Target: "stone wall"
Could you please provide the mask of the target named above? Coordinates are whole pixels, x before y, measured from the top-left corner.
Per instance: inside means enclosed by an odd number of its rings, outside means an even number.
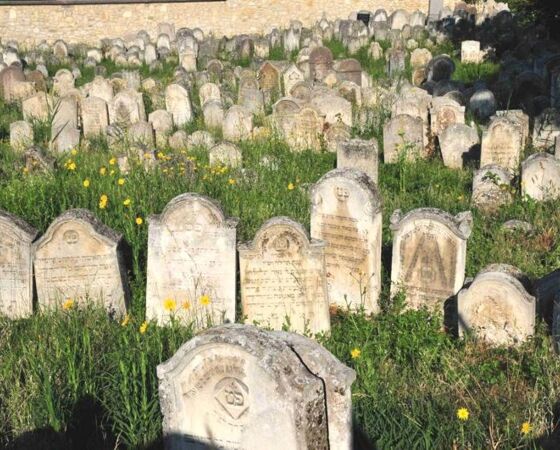
[[[419,9],[427,13],[430,0],[378,0],[374,1],[360,0],[228,0],[211,2],[159,3],[96,5],[26,5],[0,6],[0,36],[2,40],[15,39],[21,42],[63,39],[67,42],[84,42],[96,45],[102,37],[122,37],[133,34],[142,29],[148,31],[151,35],[155,35],[157,24],[163,22],[172,22],[178,27],[198,27],[206,32],[212,31],[217,35],[229,35],[247,33],[268,32],[271,28],[285,26],[293,19],[298,19],[306,25],[312,24],[325,13],[328,19],[345,18],[352,12],[363,9],[373,11],[379,8],[384,8],[389,12],[400,8],[412,11]],[[454,4],[455,0],[444,0],[445,5]]]

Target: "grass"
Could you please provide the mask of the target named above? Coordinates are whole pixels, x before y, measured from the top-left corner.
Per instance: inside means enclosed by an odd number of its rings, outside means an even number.
[[[20,156],[13,153],[7,144],[9,123],[21,117],[18,108],[0,103],[0,207],[17,215],[44,232],[55,217],[69,208],[90,208],[103,223],[123,234],[131,249],[129,276],[132,294],[130,317],[123,324],[110,320],[103,311],[69,309],[16,321],[0,319],[0,447],[42,442],[45,448],[124,449],[161,449],[161,427],[155,367],[192,336],[192,329],[173,323],[165,329],[150,323],[143,328],[145,301],[147,234],[146,220],[139,226],[135,220],[161,211],[169,200],[183,192],[199,192],[219,201],[228,216],[239,216],[238,240],[251,240],[262,223],[273,216],[287,215],[309,227],[309,186],[336,165],[332,153],[293,152],[277,138],[241,143],[243,171],[208,167],[207,151],[174,152],[164,147],[158,156],[161,164],[149,172],[135,165],[127,176],[120,173],[114,160],[118,150],[97,139],[89,148],[58,156],[58,169],[50,173],[25,174]],[[333,318],[332,333],[320,341],[340,359],[358,372],[353,388],[354,421],[361,434],[358,447],[431,449],[438,448],[539,448],[541,438],[551,435],[558,425],[557,411],[560,394],[560,360],[553,353],[548,330],[540,321],[535,337],[517,349],[492,349],[469,339],[456,339],[443,331],[442,318],[428,315],[425,311],[402,311],[402,301],[389,299],[389,269],[392,240],[388,219],[395,209],[409,210],[421,207],[436,207],[452,213],[469,210],[473,168],[453,171],[436,158],[423,161],[379,166],[379,186],[384,203],[383,222],[382,313],[375,317],[343,312]],[[560,202],[537,203],[523,200],[517,192],[515,202],[489,218],[474,210],[474,230],[468,242],[466,275],[471,277],[488,264],[498,262],[513,264],[535,279],[560,266]],[[353,129],[354,136],[380,139],[387,111],[373,111],[371,124]],[[500,225],[513,218],[531,221],[535,229],[531,236],[504,233]],[[376,66],[367,62],[367,52],[361,49],[357,56],[370,73],[376,73]],[[463,422],[456,417],[458,408],[468,409],[469,419]],[[149,76],[165,78],[170,70],[164,65],[162,71]],[[99,208],[100,195],[108,196],[108,206]],[[49,138],[46,131],[37,136],[43,146]],[[520,429],[526,421],[533,429],[525,435]],[[186,160],[194,162],[195,171],[189,175]],[[188,131],[202,126],[198,117]],[[355,349],[361,350],[358,357],[351,357]],[[263,157],[274,164],[263,164]]]

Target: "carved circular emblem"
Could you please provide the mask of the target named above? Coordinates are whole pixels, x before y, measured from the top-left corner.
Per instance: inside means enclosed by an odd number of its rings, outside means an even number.
[[[67,244],[72,245],[77,243],[79,239],[79,234],[77,231],[73,230],[68,230],[64,232],[63,237],[64,240]]]
[[[279,236],[273,241],[272,246],[277,252],[284,252],[288,251],[290,246],[290,242],[288,238],[284,236]]]
[[[227,417],[237,421],[244,415],[249,408],[248,396],[249,392],[248,388],[243,382],[236,378],[230,377],[226,377],[219,381],[214,388],[214,397],[222,412],[226,413]]]

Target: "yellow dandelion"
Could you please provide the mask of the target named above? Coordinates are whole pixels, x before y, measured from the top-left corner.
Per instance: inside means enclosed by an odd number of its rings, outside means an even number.
[[[521,425],[521,429],[520,430],[523,435],[525,435],[529,434],[532,430],[533,429],[532,425],[528,422],[526,421]]]
[[[109,171],[111,172],[108,174],[113,175],[115,174],[115,170],[113,169]]]
[[[74,301],[74,300],[69,298],[64,302],[62,306],[64,310],[69,310],[73,308],[75,302]]]
[[[23,171],[24,174],[28,174],[29,170],[27,167],[23,167],[22,171]]]
[[[361,350],[359,348],[355,348],[351,350],[350,354],[352,359],[357,359],[361,357]]]
[[[164,310],[169,311],[173,311],[175,310],[177,305],[175,300],[171,298],[168,298],[164,300],[163,305]]]
[[[123,327],[127,326],[127,324],[128,324],[130,320],[130,317],[127,313],[121,323],[122,328]]]
[[[143,221],[142,217],[138,216],[137,218],[136,216],[135,223],[139,226],[143,224]]]
[[[191,305],[190,301],[188,300],[184,300],[181,306],[182,306],[182,308],[186,310],[190,309]]]
[[[107,195],[103,194],[100,196],[99,203],[99,208],[101,209],[105,209],[108,203],[108,199]]]
[[[457,418],[462,421],[467,421],[469,418],[469,412],[467,408],[463,407],[461,408],[459,408],[456,413]]]
[[[82,183],[84,187],[84,188],[88,188],[90,185],[90,180],[88,179],[84,179],[83,183]]]
[[[140,334],[144,334],[147,330],[148,326],[148,323],[145,321],[144,321],[139,328],[139,330]]]
[[[109,161],[109,165],[115,165],[117,161],[118,160],[114,157],[112,157]]]
[[[164,153],[160,151],[160,152],[157,153],[157,157],[158,159],[162,159],[166,156],[165,155]]]
[[[106,167],[102,166],[101,168],[100,166],[99,173],[99,174],[103,176],[104,175],[105,175],[107,170]]]
[[[131,202],[131,200],[132,199],[128,198],[123,201],[123,205],[126,207],[130,206]]]
[[[72,161],[72,162],[69,163],[67,167],[69,171],[75,171],[77,166],[76,167],[76,163]]]
[[[71,153],[73,156],[77,155],[78,152],[77,149],[73,148],[71,151]]]
[[[290,191],[295,189],[295,188],[294,184],[290,182],[287,187],[288,191],[289,189]]]
[[[236,180],[232,178],[231,177],[228,181],[229,184],[232,185],[236,184]]]
[[[204,306],[208,306],[211,302],[211,301],[208,295],[202,295],[199,300],[200,304]]]
[[[125,179],[123,178],[119,178],[117,182],[119,186],[121,186],[125,184]]]

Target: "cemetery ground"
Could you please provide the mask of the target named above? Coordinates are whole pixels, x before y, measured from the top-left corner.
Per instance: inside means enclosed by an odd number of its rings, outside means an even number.
[[[157,155],[158,163],[150,171],[134,164],[127,175],[120,172],[115,152],[102,139],[57,157],[57,169],[43,173],[30,173],[6,142],[11,122],[22,119],[19,108],[1,103],[0,108],[0,207],[22,218],[42,232],[59,215],[70,208],[88,208],[106,225],[124,235],[127,245],[131,294],[130,314],[117,321],[107,317],[105,310],[78,309],[70,298],[60,311],[39,313],[27,319],[13,321],[0,319],[0,447],[63,449],[161,448],[161,419],[157,390],[156,366],[171,357],[194,331],[173,321],[165,328],[145,321],[147,222],[149,214],[158,214],[173,197],[186,192],[198,192],[219,201],[228,216],[239,217],[238,242],[250,241],[263,223],[273,216],[288,216],[308,227],[310,219],[309,187],[336,165],[336,155],[329,152],[295,152],[272,135],[240,143],[244,168],[209,167],[207,150],[175,151],[165,147]],[[554,432],[558,424],[560,389],[560,360],[554,352],[547,324],[541,321],[533,338],[513,349],[490,348],[469,338],[458,339],[444,326],[444,318],[425,311],[405,311],[401,296],[389,299],[392,234],[388,222],[392,211],[434,206],[453,214],[471,209],[472,167],[449,170],[435,154],[425,160],[379,165],[379,187],[383,203],[383,260],[381,313],[375,316],[341,310],[333,311],[331,335],[317,336],[318,341],[357,373],[352,396],[357,448],[559,448]],[[468,244],[466,275],[473,278],[480,269],[494,262],[513,264],[535,280],[560,266],[560,201],[536,202],[521,196],[517,181],[514,202],[501,208],[495,215],[483,215],[475,208],[473,231]],[[389,112],[379,109],[366,126],[352,129],[353,136],[383,140],[381,133]],[[456,77],[494,76],[498,68],[493,64],[458,65]],[[184,299],[168,305],[169,309],[211,307],[212,299]],[[532,223],[532,232],[505,230],[502,224],[512,218]],[[36,141],[46,143],[50,124],[35,123]],[[384,69],[362,55],[362,66],[381,77]],[[165,66],[155,75],[164,81],[172,77],[173,69]],[[186,128],[187,132],[204,128],[197,119]],[[80,83],[88,81],[88,68],[83,68]],[[337,42],[330,44],[337,57]],[[526,147],[525,157],[534,151]]]

